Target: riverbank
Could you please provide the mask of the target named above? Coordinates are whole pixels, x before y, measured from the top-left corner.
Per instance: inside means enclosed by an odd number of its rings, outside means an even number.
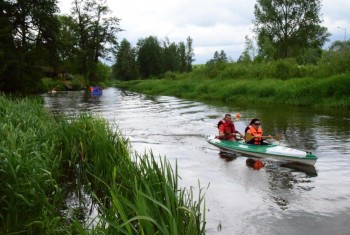
[[[52,115],[44,109],[41,98],[30,98],[13,100],[0,95],[0,197],[0,233],[8,234],[21,232],[28,234],[76,234],[80,233],[127,234],[167,234],[204,234],[205,230],[203,200],[201,193],[194,198],[194,192],[179,188],[177,168],[172,168],[167,160],[155,158],[152,154],[142,155],[134,154],[125,138],[104,119],[85,114],[69,119],[61,115]]]
[[[168,95],[186,99],[202,101],[220,101],[233,103],[237,102],[242,103],[250,103],[281,104],[321,107],[335,107],[350,108],[350,73],[327,77],[317,78],[309,76],[284,79],[272,78],[243,78],[239,77],[235,78],[227,76],[219,76],[211,77],[206,74],[204,69],[197,69],[190,73],[184,74],[168,73],[161,79],[138,80],[128,81],[119,81],[115,83],[115,86],[123,89],[153,95]]]

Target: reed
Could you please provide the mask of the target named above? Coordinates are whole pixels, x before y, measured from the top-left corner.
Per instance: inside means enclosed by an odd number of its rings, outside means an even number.
[[[51,225],[56,224],[59,217],[54,207],[58,207],[62,200],[61,188],[56,180],[58,173],[58,164],[60,156],[55,153],[54,146],[54,142],[51,137],[55,128],[55,123],[50,115],[43,110],[41,102],[36,99],[32,102],[27,99],[11,101],[0,95],[0,180],[0,215],[1,221],[0,228],[0,232],[5,233],[20,232],[32,234],[42,230],[51,231]]]
[[[141,174],[139,178],[134,176],[134,185],[130,190],[131,194],[125,195],[118,184],[114,184],[110,187],[110,192],[112,196],[111,206],[103,208],[106,212],[100,219],[99,225],[95,227],[95,233],[119,234],[121,233],[132,234],[205,234],[204,212],[205,208],[202,206],[204,197],[200,188],[197,200],[195,200],[193,190],[179,189],[178,182],[177,166],[175,166],[175,172],[166,159],[156,159],[152,153],[143,156],[137,155],[137,166]]]
[[[118,129],[102,118],[84,114],[68,119],[63,116],[53,117],[42,108],[42,101],[29,99],[12,100],[0,95],[0,233],[51,234],[93,233],[114,234],[124,233],[129,234],[204,234],[205,230],[204,214],[202,188],[198,193],[198,200],[195,201],[193,190],[179,189],[177,167],[173,168],[165,158],[155,158],[152,153],[141,155],[132,152],[129,142],[119,133]],[[76,213],[66,213],[67,209],[66,201],[72,193],[76,196],[78,207],[74,209]],[[100,218],[89,218],[88,210],[93,207],[98,208]]]

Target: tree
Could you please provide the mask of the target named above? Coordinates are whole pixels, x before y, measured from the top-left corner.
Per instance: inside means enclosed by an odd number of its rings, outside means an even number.
[[[186,47],[184,43],[182,42],[180,42],[178,46],[178,58],[180,65],[180,72],[184,72],[186,71],[188,66],[186,56]]]
[[[222,50],[221,49],[219,56],[219,60],[220,62],[224,62],[227,63],[228,61],[228,59],[226,53]]]
[[[114,66],[113,67],[115,77],[119,80],[132,80],[137,79],[138,76],[136,62],[136,54],[135,49],[131,46],[130,42],[125,39],[123,39],[118,49],[116,56],[116,62]]]
[[[346,40],[348,41],[336,41],[332,43],[328,50],[324,51],[324,52],[321,59],[319,63],[329,74],[327,75],[330,75],[342,73],[349,71],[350,71],[349,65],[350,63],[350,40]]]
[[[214,56],[213,59],[209,60],[206,64],[206,65],[221,64],[226,64],[228,61],[228,59],[225,52],[223,51],[225,50],[221,50],[220,53],[217,51],[214,52]]]
[[[144,78],[146,78],[160,75],[165,71],[163,70],[162,69],[162,56],[161,58],[162,53],[162,49],[159,42],[157,37],[153,36],[149,36],[148,38],[138,40],[137,46],[138,46],[137,60],[139,68],[140,75]]]
[[[171,44],[168,38],[166,38],[163,44],[163,50],[162,56],[164,71],[174,71],[172,72],[179,71],[180,69],[180,65],[178,57],[178,51],[179,51],[177,46],[174,42],[172,43]]]
[[[72,17],[64,15],[65,16],[58,16],[59,22],[58,40],[57,44],[58,56],[62,68],[66,70],[70,71],[70,73],[76,74],[80,72],[78,65],[78,60],[77,56],[79,52],[78,43],[78,39],[76,31],[77,31],[77,27],[76,23]]]
[[[330,35],[325,27],[321,27],[320,10],[321,5],[320,0],[257,0],[254,11],[255,17],[254,23],[255,27],[254,30],[257,34],[259,50],[260,54],[264,55],[265,59],[274,59],[287,58],[291,57],[296,58],[301,55],[308,48],[314,48],[321,49],[324,44]]]
[[[107,17],[110,11],[106,4],[106,0],[74,0],[74,6],[72,9],[72,16],[75,22],[75,30],[78,43],[77,64],[80,74],[84,75],[89,81],[96,80],[96,67],[100,58],[109,59],[111,54],[115,55],[115,48],[117,44],[116,35],[121,30],[119,27],[119,19],[115,17]]]
[[[40,83],[41,74],[43,67],[49,66],[53,66],[57,61],[55,42],[56,42],[56,33],[58,30],[58,23],[57,18],[54,14],[58,11],[57,0],[47,0],[7,1],[2,0],[0,3],[0,56],[0,89],[6,91],[12,91],[31,92],[36,90]]]
[[[243,52],[240,56],[237,62],[248,63],[252,62],[255,56],[255,49],[253,45],[253,42],[246,34],[245,39],[245,48]]]
[[[194,57],[193,47],[192,49],[193,39],[190,37],[187,38],[186,49],[186,62],[187,66],[186,71],[190,72],[191,70],[192,72],[192,62],[196,59],[192,58]]]

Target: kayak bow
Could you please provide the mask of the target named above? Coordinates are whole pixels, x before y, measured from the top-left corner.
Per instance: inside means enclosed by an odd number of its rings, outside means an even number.
[[[312,153],[283,146],[271,144],[267,145],[257,145],[247,144],[243,142],[236,142],[224,140],[217,139],[214,135],[207,135],[207,142],[223,150],[230,152],[236,152],[245,154],[256,157],[263,158],[269,158],[273,159],[278,160],[293,162],[305,164],[313,166],[316,162],[318,158]]]

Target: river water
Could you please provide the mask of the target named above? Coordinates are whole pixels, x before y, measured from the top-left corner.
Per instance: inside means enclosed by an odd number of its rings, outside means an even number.
[[[166,157],[173,165],[177,161],[181,187],[192,188],[198,192],[201,187],[205,192],[207,234],[245,234],[250,235],[259,234],[286,234],[290,235],[313,234],[337,235],[350,234],[350,111],[338,110],[318,110],[304,107],[278,106],[239,105],[239,101],[228,104],[207,104],[165,96],[149,96],[125,91],[115,88],[104,89],[102,96],[91,96],[79,91],[59,92],[53,95],[44,94],[45,107],[51,111],[74,115],[81,112],[89,112],[105,118],[111,123],[115,123],[126,137],[130,139],[133,149],[141,154],[151,151],[157,156]],[[258,171],[248,168],[245,163],[247,157],[240,155],[224,155],[215,147],[208,144],[204,138],[205,134],[217,134],[216,124],[227,112],[234,116],[238,111],[241,115],[241,119],[235,121],[236,128],[242,132],[252,117],[260,118],[265,134],[282,133],[284,138],[279,144],[315,153],[319,158],[314,167],[303,169],[286,166],[277,162],[267,161],[265,167]]]

